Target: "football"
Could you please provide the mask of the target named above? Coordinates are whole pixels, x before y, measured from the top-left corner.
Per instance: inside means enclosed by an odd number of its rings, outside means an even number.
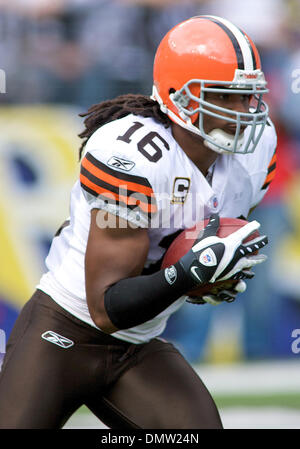
[[[208,222],[208,218],[198,223],[193,227],[182,231],[172,243],[166,252],[163,259],[161,269],[171,266],[179,260],[179,259],[191,249],[201,230],[203,230]],[[238,282],[238,280],[229,279],[224,281],[218,281],[214,283],[206,283],[186,293],[191,297],[201,297],[205,294],[218,294],[219,291],[233,288]],[[235,218],[220,218],[220,226],[216,236],[223,238],[226,237],[248,223],[246,220]],[[243,241],[245,243],[260,235],[258,231],[255,231]]]

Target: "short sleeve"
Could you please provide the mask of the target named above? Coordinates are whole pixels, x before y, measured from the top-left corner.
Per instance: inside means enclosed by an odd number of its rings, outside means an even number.
[[[96,153],[87,152],[81,162],[80,177],[80,183],[85,198],[89,205],[90,209],[96,208],[101,209],[118,216],[130,222],[139,227],[148,227],[151,220],[157,213],[157,206],[154,193],[151,185],[148,179],[138,174],[135,167],[130,167],[130,162],[122,158],[117,158],[101,160],[100,152]]]
[[[263,184],[261,188],[261,190],[266,190],[269,186],[273,180],[275,176],[276,172],[277,156],[276,147],[275,149],[272,158],[268,166],[267,173]]]
[[[274,126],[270,121],[269,126],[269,130],[267,138],[262,146],[262,150],[264,157],[260,159],[259,163],[263,170],[256,173],[253,177],[255,181],[255,186],[254,193],[252,201],[252,207],[254,207],[260,203],[268,190],[270,185],[274,179],[276,174],[277,158],[277,135]]]

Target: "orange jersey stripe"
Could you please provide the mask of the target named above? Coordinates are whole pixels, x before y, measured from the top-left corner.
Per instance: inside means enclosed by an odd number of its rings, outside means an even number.
[[[277,153],[275,153],[272,158],[270,162],[269,167],[271,167],[277,160]]]
[[[80,173],[80,179],[81,183],[88,187],[97,193],[102,195],[110,199],[114,198],[115,199],[124,203],[128,205],[137,205],[143,212],[148,213],[153,213],[157,212],[157,206],[153,204],[147,204],[142,202],[138,199],[133,197],[125,197],[127,196],[117,194],[106,189],[102,188],[91,181],[86,177]]]
[[[106,173],[94,165],[89,161],[85,157],[82,162],[83,167],[96,177],[108,183],[118,187],[123,185],[127,187],[129,191],[130,190],[143,194],[147,196],[153,196],[153,190],[149,187],[143,186],[139,184],[132,182],[121,180],[113,176]]]
[[[269,183],[273,180],[275,176],[276,170],[273,170],[266,178],[264,184]]]

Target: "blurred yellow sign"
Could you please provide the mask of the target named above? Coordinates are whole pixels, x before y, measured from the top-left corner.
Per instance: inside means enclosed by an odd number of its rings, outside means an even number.
[[[71,188],[78,175],[78,149],[81,141],[77,136],[81,129],[82,125],[78,117],[78,109],[64,107],[38,106],[8,106],[0,108],[0,215],[0,297],[19,307],[29,299],[43,271],[45,271],[44,262],[47,244],[61,223],[68,217],[69,196]]]

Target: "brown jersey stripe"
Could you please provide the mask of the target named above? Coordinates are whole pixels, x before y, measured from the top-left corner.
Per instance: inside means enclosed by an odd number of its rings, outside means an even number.
[[[266,188],[270,185],[271,181],[270,182],[264,183],[263,187],[262,185],[262,190],[268,189]]]
[[[103,170],[97,167],[86,158],[82,159],[82,166],[95,177],[106,182],[107,183],[117,187],[126,185],[129,190],[143,194],[147,196],[153,196],[153,191],[148,181],[144,177],[143,180],[147,182],[148,186],[143,185],[139,184],[141,183],[131,182],[138,177],[132,177],[128,174],[125,179],[124,176],[118,176],[125,174],[112,170],[114,175],[109,174]]]
[[[82,182],[80,183],[82,188],[87,192],[96,197],[100,196],[96,193],[98,192],[96,192],[87,186],[83,183]]]
[[[148,180],[144,177],[118,171],[109,167],[105,164],[98,160],[89,153],[87,153],[84,159],[86,158],[89,162],[99,169],[107,174],[117,178],[123,180],[135,183],[142,185],[146,187],[151,187],[151,186]]]
[[[105,200],[112,201],[117,204],[127,208],[131,210],[132,209],[137,207],[143,215],[147,215],[148,219],[153,214],[157,212],[156,206],[150,205],[146,206],[146,205],[140,203],[138,199],[134,198],[135,197],[130,198],[121,195],[117,195],[103,189],[99,190],[98,192],[92,188],[87,186],[82,179],[81,184],[82,188],[94,196],[100,197]]]
[[[113,202],[128,208],[131,209],[135,207],[136,207],[136,205],[132,205],[132,206],[125,203],[123,203],[119,201],[117,201],[113,194],[104,194],[106,193],[99,194],[90,188],[85,185],[86,184],[81,183],[81,187],[87,192],[94,196],[99,197],[100,197],[103,199],[109,201],[107,202],[113,201]],[[143,212],[142,212],[143,214],[145,213]]]
[[[275,169],[276,171],[276,162],[275,162],[270,166],[269,166],[268,170],[268,174],[272,173]]]
[[[139,192],[128,190],[128,186],[125,181],[118,186],[116,186],[109,184],[101,179],[97,178],[82,166],[81,167],[81,174],[83,175],[93,183],[104,189],[113,193],[114,194],[119,194],[127,196],[138,195],[140,200],[146,204],[150,202],[155,202],[155,198],[153,193],[151,196],[148,196]]]
[[[270,184],[274,178],[276,173],[277,151],[275,150],[271,160],[268,167],[267,175],[265,179],[264,183],[262,187],[262,190],[266,189]]]
[[[268,172],[270,168],[271,167],[275,164],[276,167],[277,157],[277,153],[274,153],[270,163],[269,162]]]
[[[111,191],[101,187],[91,181],[85,176],[82,174],[80,174],[80,181],[82,186],[89,188],[91,193],[95,196],[101,195],[111,200],[113,199],[119,202],[123,203],[127,206],[138,206],[142,212],[147,213],[153,213],[157,212],[157,208],[156,204],[152,204],[150,203],[146,204],[142,202],[139,198],[133,196],[127,197],[127,196],[111,192]]]
[[[274,179],[275,175],[275,170],[273,170],[273,171],[269,173],[265,180],[265,183],[269,183],[270,182]]]
[[[267,188],[273,180],[275,176],[276,171],[274,170],[271,172],[270,173],[266,178],[264,183],[262,187],[262,190]]]

